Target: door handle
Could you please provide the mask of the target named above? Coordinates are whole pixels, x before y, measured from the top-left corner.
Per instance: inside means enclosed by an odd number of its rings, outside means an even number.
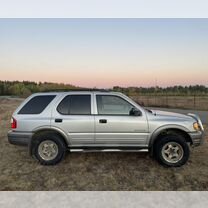
[[[60,123],[64,120],[60,119],[55,119],[56,124],[57,123]]]
[[[107,123],[107,120],[105,119],[101,119],[100,118],[99,123]]]

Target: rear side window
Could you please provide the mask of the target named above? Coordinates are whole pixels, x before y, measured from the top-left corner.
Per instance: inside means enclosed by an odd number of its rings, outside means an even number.
[[[22,108],[18,113],[19,114],[40,114],[49,104],[55,97],[55,95],[50,95],[44,96],[46,95],[39,95],[41,96],[36,96],[29,100]]]
[[[60,114],[69,115],[90,115],[91,113],[91,95],[68,95],[70,96],[66,96],[60,103],[57,108],[57,110]]]

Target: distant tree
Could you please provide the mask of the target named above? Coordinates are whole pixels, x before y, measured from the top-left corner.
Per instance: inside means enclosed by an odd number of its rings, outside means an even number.
[[[57,91],[63,90],[78,89],[79,87],[73,85],[61,83],[39,82],[38,83],[29,81],[22,81],[24,82],[16,81],[0,81],[0,95],[10,95],[23,96],[25,97],[31,94],[31,93],[49,91]],[[161,87],[157,86],[158,87],[126,87],[114,86],[111,90],[124,93],[130,96],[139,95],[173,95],[181,96],[188,95],[198,95],[202,96],[204,95],[208,95],[208,87],[207,87],[203,85],[197,85],[183,86],[179,85],[180,86]]]

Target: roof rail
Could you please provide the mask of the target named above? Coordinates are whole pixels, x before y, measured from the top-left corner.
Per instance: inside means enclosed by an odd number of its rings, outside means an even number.
[[[63,92],[78,91],[91,91],[91,92],[96,91],[105,92],[109,92],[113,90],[101,89],[99,89],[93,88],[94,89],[90,88],[83,88],[77,89],[79,88],[75,89],[57,89],[43,90],[40,92]]]

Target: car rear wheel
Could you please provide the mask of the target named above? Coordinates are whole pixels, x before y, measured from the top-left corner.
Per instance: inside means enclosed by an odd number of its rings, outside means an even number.
[[[189,158],[189,147],[185,139],[180,135],[167,135],[165,136],[159,140],[157,142],[155,145],[155,155],[158,162],[165,166],[172,167],[177,167],[181,166],[185,164]]]
[[[47,133],[49,134],[42,134],[36,137],[35,139],[36,141],[33,148],[34,155],[42,165],[54,165],[58,163],[64,158],[66,150],[66,148],[65,144],[60,136],[52,133]]]

